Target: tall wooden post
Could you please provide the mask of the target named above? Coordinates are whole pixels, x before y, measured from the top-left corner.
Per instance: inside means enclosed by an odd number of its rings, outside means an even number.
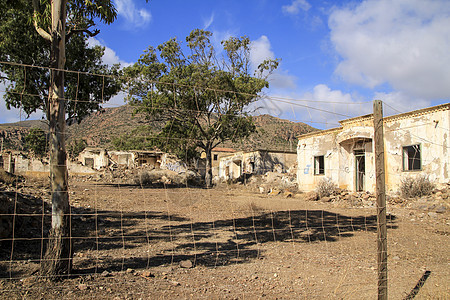
[[[384,147],[383,122],[382,101],[376,99],[373,104],[374,128],[375,163],[376,179],[377,218],[377,254],[378,276],[378,300],[387,300],[387,238],[386,215],[385,174]]]

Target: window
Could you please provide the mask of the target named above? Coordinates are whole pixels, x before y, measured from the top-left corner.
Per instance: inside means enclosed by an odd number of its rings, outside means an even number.
[[[407,146],[403,147],[403,170],[406,171],[421,170],[421,151],[419,143],[418,145]]]
[[[94,158],[85,158],[85,165],[93,168],[94,166]]]
[[[321,156],[315,156],[314,159],[314,174],[317,175],[323,175],[325,174],[324,161],[324,157],[323,155]]]
[[[214,154],[213,156],[213,160],[216,161],[218,160],[218,154]]]

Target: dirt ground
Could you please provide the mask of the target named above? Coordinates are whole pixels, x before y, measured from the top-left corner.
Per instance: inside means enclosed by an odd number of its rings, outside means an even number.
[[[261,194],[256,187],[240,185],[221,185],[212,189],[164,187],[142,187],[134,185],[122,185],[72,178],[70,184],[70,198],[72,217],[72,235],[74,246],[73,275],[56,282],[50,282],[40,277],[38,272],[50,219],[49,193],[45,183],[34,183],[17,188],[18,194],[10,189],[4,189],[3,194],[15,198],[14,237],[0,240],[0,299],[267,299],[375,299],[377,295],[377,279],[376,210],[374,206],[355,207],[344,202],[306,201],[301,193],[293,196]],[[415,299],[450,299],[449,236],[450,214],[448,197],[437,211],[429,205],[414,205],[404,202],[388,206],[388,291],[389,299],[402,299],[415,295]],[[421,277],[423,284],[414,290]]]

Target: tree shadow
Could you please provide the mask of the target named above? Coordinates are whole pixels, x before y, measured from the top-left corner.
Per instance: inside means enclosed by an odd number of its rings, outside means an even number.
[[[120,188],[125,188],[148,189],[187,189],[185,188],[198,189],[203,190],[208,188],[203,184],[197,184],[175,183],[170,183],[157,182],[153,183],[144,184],[122,183],[101,183],[95,184],[99,187],[103,186],[108,187],[116,187],[120,186]]]
[[[352,237],[357,232],[377,232],[377,220],[375,215],[363,216],[348,216],[323,210],[297,210],[289,211],[264,212],[251,216],[241,218],[217,220],[206,222],[190,222],[186,218],[172,216],[168,217],[154,212],[145,216],[141,213],[123,216],[124,220],[130,217],[145,220],[153,215],[166,222],[148,231],[136,230],[132,220],[122,221],[123,236],[111,238],[110,242],[100,242],[99,251],[115,249],[131,250],[137,248],[138,252],[130,251],[129,256],[115,257],[105,256],[94,264],[89,259],[80,261],[76,266],[78,274],[98,273],[107,270],[143,269],[165,265],[176,264],[184,260],[189,260],[195,265],[211,267],[240,263],[247,263],[255,259],[263,258],[265,254],[261,247],[264,243],[273,242],[308,243],[335,242],[341,239]],[[396,216],[390,215],[388,219],[388,229],[398,228],[395,224]],[[142,255],[142,251],[156,248],[158,253]],[[81,242],[75,248],[84,247]]]
[[[188,259],[195,265],[210,267],[249,262],[265,255],[262,245],[269,242],[311,243],[332,242],[351,237],[357,232],[376,232],[377,220],[375,215],[363,216],[350,216],[322,210],[261,211],[249,213],[246,217],[214,220],[206,222],[193,222],[189,217],[158,211],[127,212],[103,210],[94,210],[90,208],[72,208],[71,231],[74,249],[74,274],[88,274],[114,270],[139,269],[177,263]],[[33,206],[33,213],[24,211],[15,217],[16,226],[13,238],[2,240],[2,251],[0,251],[0,278],[16,278],[25,275],[33,269],[22,266],[28,261],[38,265],[45,250],[51,219],[50,207],[45,202],[32,199],[29,201],[37,201],[38,205]],[[390,215],[388,219],[388,228],[395,229],[396,216]]]

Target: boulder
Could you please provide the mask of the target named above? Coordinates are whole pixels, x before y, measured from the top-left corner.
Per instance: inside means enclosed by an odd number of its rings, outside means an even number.
[[[309,192],[305,194],[304,195],[304,199],[307,201],[317,201],[319,198],[317,192],[313,191]]]
[[[269,194],[270,195],[279,195],[281,192],[281,190],[277,188],[272,188]]]
[[[283,193],[284,197],[288,198],[292,198],[294,194],[293,193],[289,191],[286,191]]]

